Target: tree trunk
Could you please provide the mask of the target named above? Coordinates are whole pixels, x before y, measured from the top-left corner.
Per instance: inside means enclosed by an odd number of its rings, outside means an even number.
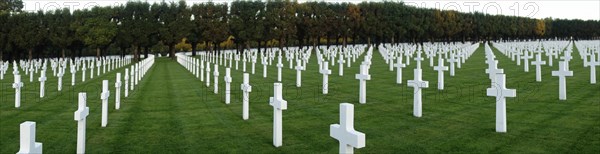
[[[263,42],[259,40],[258,43],[258,52],[261,52],[261,46],[262,48],[261,44]]]
[[[97,48],[96,49],[97,58],[100,58],[101,56],[100,48],[99,47]]]
[[[174,48],[175,45],[174,44],[170,44],[169,47],[169,57],[174,60],[175,60],[175,54],[174,56],[175,52],[175,46]]]
[[[191,42],[192,52],[192,56],[196,56],[196,51],[197,43],[199,42]]]
[[[205,50],[204,48],[205,52],[208,52],[210,48],[209,49],[209,45],[208,41],[205,41]]]
[[[145,58],[147,58],[149,53],[149,47],[147,46],[144,47],[144,52]]]
[[[140,58],[139,53],[139,47],[134,45],[133,47],[134,49],[134,61],[139,61]]]
[[[61,55],[63,56],[61,56],[64,60],[65,56],[65,51],[64,47],[61,51]]]
[[[279,39],[279,47],[282,51],[283,50],[284,42],[284,41],[283,37]]]
[[[29,60],[32,60],[33,56],[32,53],[33,55],[33,49],[29,48],[31,49],[28,50]]]
[[[329,49],[330,43],[330,38],[328,34],[326,37],[326,45],[327,49]]]

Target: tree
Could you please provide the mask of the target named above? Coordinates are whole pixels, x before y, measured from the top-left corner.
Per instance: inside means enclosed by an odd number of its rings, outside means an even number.
[[[227,11],[228,13],[228,8],[226,3],[220,4],[216,4],[211,2],[207,2],[205,6],[205,10],[203,14],[201,14],[201,18],[206,21],[205,23],[207,27],[203,32],[202,35],[205,39],[206,43],[211,42],[213,46],[211,50],[217,50],[220,42],[224,41],[228,38],[229,34],[229,30],[227,22],[228,22],[228,18]]]
[[[280,0],[275,0],[273,1],[268,1],[266,5],[265,20],[265,28],[268,28],[264,31],[267,33],[267,39],[265,40],[277,39],[279,43],[279,47],[282,48],[289,38],[296,33],[296,29],[295,18],[296,11],[295,7],[297,2],[291,2],[288,0],[284,1]]]
[[[8,37],[9,32],[10,34],[10,28],[8,24],[9,20],[9,15],[7,14],[0,14],[0,34],[3,34],[1,35],[0,36],[0,60],[4,60],[4,49],[5,51],[7,47],[9,42]]]
[[[75,33],[70,27],[71,22],[72,18],[70,11],[66,8],[62,9],[54,10],[54,13],[49,15],[48,25],[49,33],[48,38],[52,43],[55,46],[59,47],[61,50],[61,57],[64,58],[65,56],[65,51],[71,44],[76,38],[72,37]]]
[[[96,49],[96,56],[99,58],[101,55],[101,49],[109,45],[117,33],[117,24],[114,22],[112,22],[112,15],[109,8],[94,7],[90,13],[90,14],[95,17],[84,19],[84,22],[82,26],[78,27],[76,33],[80,38],[85,45]]]
[[[43,15],[42,11],[37,13],[20,13],[12,16],[12,20],[11,25],[16,28],[12,28],[9,34],[9,38],[15,46],[21,49],[28,51],[28,59],[33,59],[33,51],[36,46],[41,43],[46,33],[46,28],[42,21]]]
[[[191,45],[192,51],[192,56],[196,56],[196,54],[197,44],[202,41],[205,41],[202,36],[203,32],[206,31],[206,20],[201,16],[206,13],[205,12],[204,5],[203,3],[200,3],[192,5],[191,9],[192,19],[192,27],[189,34],[187,36],[187,41],[189,41]]]
[[[146,2],[135,2],[129,1],[121,13],[121,20],[119,28],[119,33],[122,34],[122,40],[130,44],[133,49],[134,60],[139,60],[139,51],[142,46],[149,47],[149,43],[151,38],[150,36],[155,30],[151,28],[155,22],[152,17],[150,11],[150,4]]]
[[[4,0],[0,1],[0,14],[8,14],[17,12],[21,12],[21,10],[23,7],[24,6],[22,0]]]
[[[158,14],[158,22],[161,24],[159,30],[159,36],[163,43],[169,47],[169,57],[175,60],[175,50],[174,46],[182,39],[189,34],[191,27],[192,23],[190,19],[191,17],[191,13],[187,7],[186,2],[182,0],[177,3],[172,2],[168,5],[163,1],[160,5],[156,13]]]
[[[229,15],[229,26],[231,34],[235,37],[235,43],[239,45],[238,49],[243,50],[250,47],[249,41],[259,41],[260,37],[263,33],[264,30],[263,21],[261,14],[264,8],[264,2],[260,1],[235,1],[231,3],[231,7]],[[259,47],[260,49],[260,42]]]
[[[535,25],[534,32],[538,37],[542,37],[545,33],[546,28],[545,27],[546,25],[544,20],[538,19],[537,21],[536,19]]]

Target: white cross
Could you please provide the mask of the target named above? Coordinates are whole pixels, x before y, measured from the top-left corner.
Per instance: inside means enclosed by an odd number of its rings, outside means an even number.
[[[252,58],[251,60],[252,64],[252,71],[251,69],[252,72],[250,73],[255,74],[255,67],[257,56],[252,56],[251,58]]]
[[[86,70],[86,65],[85,60],[82,64],[82,70],[81,68],[82,72],[82,82],[85,82],[86,76],[85,74]]]
[[[552,71],[552,76],[558,76],[559,78],[559,99],[561,100],[565,100],[567,99],[566,92],[566,77],[569,76],[573,76],[573,71],[569,71],[569,67],[568,69],[567,64],[569,62],[561,61],[559,63],[559,70],[557,71]]]
[[[141,75],[144,75],[142,74],[140,74],[141,67],[141,63],[137,63],[135,66],[135,77],[136,75],[135,82],[134,81],[135,85],[137,85],[141,78]]]
[[[297,64],[297,66],[295,68],[297,72],[296,85],[297,87],[301,87],[301,71],[305,69],[304,68],[301,64],[300,60],[296,60]]]
[[[129,87],[128,89],[129,81],[129,69],[127,68],[125,68],[124,81],[124,94],[125,92],[124,96],[127,97],[128,97],[128,93]]]
[[[564,52],[564,56],[561,57],[561,59],[565,62],[566,68],[569,68],[569,62],[572,58],[570,51],[569,52],[568,50]]]
[[[263,78],[266,78],[267,76],[267,66],[268,62],[266,57],[264,57],[262,58],[263,72]]]
[[[350,56],[351,55],[347,55],[346,58],[347,58],[346,63],[348,68],[351,67],[351,60],[349,59],[354,58],[355,58],[354,55]],[[350,54],[352,53],[347,53]]]
[[[503,71],[503,69],[498,69],[497,66],[498,62],[497,60],[493,60],[493,62],[488,63],[488,68],[484,71],[488,74],[491,81],[493,83],[495,82],[496,76],[495,74],[505,73]]]
[[[16,153],[19,154],[41,154],[42,152],[43,144],[39,142],[36,142],[36,122],[27,121],[20,124],[20,150]]]
[[[408,86],[414,88],[414,97],[413,102],[414,100],[413,115],[416,117],[421,117],[422,115],[422,90],[420,89],[427,88],[428,88],[428,81],[423,81],[422,78],[422,70],[418,68],[414,69],[414,79],[408,81]]]
[[[450,57],[448,61],[450,64],[449,71],[450,69],[450,76],[454,76],[455,74],[455,63],[459,62],[456,60],[458,59],[456,59],[454,54],[450,54]]]
[[[108,88],[108,80],[103,80],[101,97],[102,103],[102,121],[101,125],[102,127],[106,127],[108,120],[108,101],[110,94],[110,92]]]
[[[282,98],[282,84],[280,83],[274,83],[274,93],[273,97],[270,97],[269,105],[273,106],[274,112],[273,133],[273,145],[276,147],[280,147],[282,144],[282,110],[286,110],[287,108],[287,101]]]
[[[122,82],[121,81],[121,73],[117,73],[116,75],[115,88],[116,93],[115,98],[115,109],[118,110],[120,109],[120,94]]]
[[[243,104],[243,119],[246,120],[249,118],[249,93],[252,92],[252,87],[249,83],[249,75],[248,73],[244,73],[243,76],[243,84],[241,84],[241,89],[243,92],[243,100],[242,98]]]
[[[96,62],[97,70],[97,76],[101,75],[100,74],[101,65],[101,61],[99,58]]]
[[[361,148],[365,147],[366,138],[364,133],[356,131],[354,128],[354,105],[347,103],[340,103],[340,124],[334,124],[330,125],[330,136],[335,139],[339,141],[339,153],[344,154],[348,154],[353,153],[353,148]]]
[[[103,73],[106,73],[106,67],[108,63],[108,59],[105,58],[103,59],[102,60]]]
[[[529,51],[525,51],[524,53],[525,55],[521,58],[524,59],[524,70],[525,72],[529,72],[529,59],[533,58],[533,56],[529,54],[528,55]]]
[[[228,66],[225,71],[227,71],[224,73],[226,73],[224,78],[225,86],[225,103],[228,104],[230,103],[230,93],[231,95],[230,88],[230,84],[232,81],[231,74],[231,70]]]
[[[392,54],[393,53],[388,53],[388,55],[386,57],[386,61],[389,65],[388,64],[389,68],[389,71],[393,71],[394,67],[394,62],[393,64],[394,58]]]
[[[368,66],[363,64],[361,65],[360,66],[360,70],[359,74],[356,74],[355,77],[358,81],[359,79],[359,103],[364,104],[366,103],[366,81],[371,79],[371,77],[368,71],[369,71]]]
[[[278,62],[276,66],[278,68],[277,81],[280,82],[281,82],[282,78],[282,69],[283,65],[282,62],[282,58],[280,54],[278,57]]]
[[[505,85],[505,74],[497,73],[499,74],[495,74],[496,82],[492,83],[492,87],[487,89],[487,96],[495,96],[496,98],[496,132],[502,132],[502,133],[507,131],[506,126],[506,97],[516,97],[516,90],[512,89],[507,89]]]
[[[41,74],[41,75],[38,80],[40,83],[40,98],[43,98],[45,93],[44,94],[45,90],[45,82],[47,79],[46,75],[46,71],[47,70],[43,69],[40,74]]]
[[[204,81],[204,61],[201,61],[200,64],[200,71],[199,69],[200,76],[200,80],[201,82]]]
[[[57,73],[58,81],[58,87],[57,85],[58,91],[62,91],[62,78],[64,75],[64,69],[63,67],[59,67],[58,70],[58,75]]]
[[[546,62],[541,60],[541,53],[538,53],[536,56],[536,60],[532,62],[532,65],[536,65],[536,80],[537,82],[541,82],[542,81],[541,74],[541,65],[545,65],[546,63]]]
[[[131,80],[130,86],[130,88],[133,92],[134,88],[135,72],[134,67],[135,66],[131,65],[130,70],[130,82]]]
[[[214,78],[213,77],[214,83],[214,94],[218,94],[218,87],[219,87],[218,83],[219,79],[218,81],[219,73],[218,66],[216,63],[214,66],[214,70],[213,74]]]
[[[320,71],[321,74],[323,74],[323,87],[322,92],[323,90],[323,94],[328,94],[328,75],[331,74],[331,70],[328,69],[328,61],[327,63],[326,61],[322,63],[325,64],[321,67],[323,67]]]
[[[417,55],[417,57],[413,59],[415,60],[417,64],[417,68],[419,68],[420,70],[421,66],[421,61],[425,60],[421,57],[421,52],[420,51],[416,53]]]
[[[343,74],[343,65],[345,61],[343,55],[343,53],[342,55],[340,51],[339,60],[338,58],[339,68],[339,76],[343,76],[344,72]]]
[[[596,71],[595,67],[598,66],[600,66],[600,62],[598,60],[597,62],[593,53],[590,56],[590,57],[589,61],[585,61],[584,64],[586,67],[590,67],[590,83],[592,84],[596,84]]]
[[[94,75],[94,72],[93,74],[94,70],[94,64],[93,66],[94,61],[92,60],[91,59],[89,67],[90,69],[90,79],[93,79]]]
[[[21,88],[23,87],[23,83],[21,81],[21,75],[17,74],[15,75],[14,76],[14,82],[12,86],[15,90],[15,108],[19,108],[20,107],[21,93]]]
[[[438,71],[438,88],[439,90],[443,90],[444,88],[444,71],[447,71],[448,69],[448,67],[446,66],[444,66],[444,58],[443,60],[440,56],[438,59],[438,66],[436,66],[435,65],[434,70]]]
[[[243,72],[246,72],[246,68],[247,56],[245,55],[247,55],[245,51],[242,62],[243,66]]]
[[[210,65],[210,64],[207,60],[206,67],[206,79],[205,77],[206,81],[205,79],[206,83],[206,87],[209,87],[210,85],[210,70],[211,72]]]
[[[460,55],[458,56],[454,56],[454,57],[456,61],[457,66],[456,64],[457,69],[458,68],[461,68],[461,60],[462,62],[461,57]],[[459,54],[461,53],[456,53]]]
[[[398,56],[396,59],[397,61],[395,65],[396,67],[397,72],[396,83],[398,84],[402,84],[402,68],[406,67],[406,65],[402,63],[402,56]]]
[[[34,82],[33,81],[34,70],[37,72],[37,69],[34,69],[34,66],[35,65],[31,64],[29,69],[30,73],[29,71],[30,78],[30,82]],[[40,63],[35,63],[38,64]]]
[[[75,84],[75,76],[76,72],[75,67],[76,66],[72,65],[70,67],[71,77],[72,75],[71,85],[74,86]]]
[[[551,50],[547,50],[546,54],[548,57],[548,66],[553,66],[552,62],[553,64],[553,57],[554,53],[553,50],[549,49]]]
[[[89,114],[89,107],[87,107],[86,102],[87,96],[86,98],[86,93],[82,92],[83,93],[79,93],[79,100],[78,98],[79,105],[78,110],[74,112],[74,121],[78,121],[77,138],[77,153],[81,153],[79,154],[85,153],[85,146],[86,122],[86,118]]]

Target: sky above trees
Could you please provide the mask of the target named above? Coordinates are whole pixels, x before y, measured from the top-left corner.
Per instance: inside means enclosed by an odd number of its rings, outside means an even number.
[[[502,1],[488,0],[402,0],[408,5],[427,8],[433,8],[445,10],[453,10],[461,12],[479,12],[497,15],[497,14],[535,18],[539,19],[548,17],[566,19],[600,20],[600,1],[594,0],[579,0],[571,1],[549,0],[531,0],[527,1],[523,0]],[[128,0],[40,0],[23,0],[24,4],[24,10],[29,11],[36,11],[40,9],[45,11],[52,10],[59,8],[68,7],[72,10],[90,8],[94,6],[112,6],[126,4]],[[346,2],[359,3],[363,1],[374,1],[372,0],[321,0],[325,2]],[[210,0],[187,0],[188,3],[205,2]],[[231,2],[234,0],[211,0],[216,3]],[[150,3],[159,2],[163,0],[142,0]],[[304,2],[310,0],[298,0],[298,2]],[[165,0],[167,2],[178,0]]]

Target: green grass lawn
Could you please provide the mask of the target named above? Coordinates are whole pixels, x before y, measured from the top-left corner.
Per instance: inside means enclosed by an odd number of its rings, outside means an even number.
[[[488,75],[484,73],[486,66],[483,45],[458,70],[453,78],[445,71],[445,90],[437,91],[437,74],[426,59],[423,63],[423,79],[429,82],[429,87],[423,91],[423,118],[417,118],[412,115],[413,88],[408,88],[405,81],[413,78],[414,60],[403,72],[403,85],[395,84],[396,72],[388,71],[388,66],[376,51],[373,55],[373,63],[370,71],[372,78],[367,84],[367,104],[358,104],[358,81],[353,77],[359,70],[360,58],[349,68],[344,69],[344,76],[338,76],[338,66],[331,66],[329,95],[321,94],[322,75],[318,73],[318,66],[313,55],[307,69],[302,74],[302,88],[295,88],[296,71],[288,68],[289,63],[285,62],[283,71],[284,99],[288,101],[288,109],[283,112],[283,146],[279,148],[272,147],[272,123],[273,109],[267,102],[273,94],[273,85],[277,77],[276,60],[268,70],[268,78],[262,78],[262,65],[256,64],[256,74],[249,76],[254,90],[250,95],[250,120],[242,121],[241,89],[242,71],[232,68],[232,104],[224,104],[224,67],[219,67],[219,95],[213,94],[213,87],[207,87],[175,61],[160,57],[130,96],[122,100],[120,111],[114,109],[114,83],[116,70],[80,84],[81,76],[77,74],[77,86],[70,87],[70,72],[65,75],[63,93],[56,92],[56,77],[49,77],[46,86],[46,98],[39,99],[39,86],[37,82],[29,83],[29,76],[22,76],[25,86],[20,110],[14,108],[14,93],[11,68],[2,82],[0,104],[0,153],[16,153],[19,148],[19,124],[25,121],[35,121],[37,125],[37,141],[44,143],[44,153],[75,153],[77,122],[73,120],[73,113],[77,108],[77,92],[87,92],[90,111],[87,121],[87,139],[86,152],[91,153],[298,153],[338,153],[338,142],[329,136],[329,125],[339,123],[339,104],[346,101],[355,105],[355,129],[366,134],[366,147],[354,151],[358,153],[426,153],[457,152],[466,153],[600,153],[600,84],[594,85],[589,84],[589,68],[584,68],[577,52],[573,53],[570,69],[574,72],[574,77],[567,78],[568,101],[558,101],[558,77],[551,76],[551,70],[558,70],[558,60],[554,60],[554,67],[542,66],[543,82],[535,82],[535,67],[530,67],[530,72],[526,73],[507,57],[495,50],[499,65],[507,75],[507,88],[517,89],[517,97],[507,99],[508,133],[495,133],[495,98],[486,96],[486,88],[490,87]],[[111,87],[109,119],[107,128],[101,128],[101,102],[99,98],[102,79],[109,79]],[[252,71],[249,62],[247,70]]]

